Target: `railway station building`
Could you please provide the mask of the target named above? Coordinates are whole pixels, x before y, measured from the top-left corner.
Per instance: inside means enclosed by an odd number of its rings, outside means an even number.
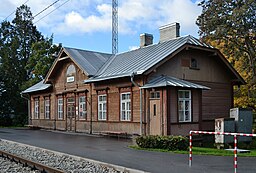
[[[200,41],[191,35],[185,36],[179,36],[179,24],[175,23],[160,27],[160,41],[153,45],[153,36],[149,34],[140,34],[140,45],[138,49],[114,55],[106,53],[63,47],[44,80],[25,90],[21,93],[29,98],[29,121],[30,125],[48,129],[92,133],[103,133],[108,132],[134,134],[157,135],[187,135],[190,130],[214,130],[214,119],[221,117],[229,117],[229,111],[233,106],[233,87],[245,84],[243,79],[220,52],[219,50]]]

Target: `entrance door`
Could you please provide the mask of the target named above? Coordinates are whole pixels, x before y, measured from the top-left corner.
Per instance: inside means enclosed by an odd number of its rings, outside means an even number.
[[[150,102],[150,135],[161,135],[161,129],[160,112],[160,99],[151,99]]]
[[[74,104],[68,104],[67,107],[67,130],[70,131],[74,131],[75,129],[75,108]]]

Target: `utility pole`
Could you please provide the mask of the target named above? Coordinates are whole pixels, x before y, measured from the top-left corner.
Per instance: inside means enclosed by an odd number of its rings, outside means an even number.
[[[112,0],[112,54],[114,54],[118,53],[118,0]]]

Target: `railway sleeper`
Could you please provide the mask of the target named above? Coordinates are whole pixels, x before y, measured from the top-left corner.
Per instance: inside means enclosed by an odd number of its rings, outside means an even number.
[[[12,161],[12,162],[19,163],[23,164],[24,167],[29,167],[33,170],[38,170],[42,172],[40,173],[64,173],[66,172],[52,167],[50,167],[46,165],[29,160],[26,159],[16,155],[14,155],[5,151],[1,151],[0,149],[1,157],[2,157],[6,158]]]

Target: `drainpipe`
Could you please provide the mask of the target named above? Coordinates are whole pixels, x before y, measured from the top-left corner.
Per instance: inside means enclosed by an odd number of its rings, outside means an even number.
[[[22,93],[20,93],[21,97],[22,98],[26,99],[28,102],[28,125],[31,125],[31,118],[30,105],[31,107],[30,102],[30,98],[24,97]]]
[[[92,126],[93,128],[92,122],[93,124],[92,117],[93,117],[92,114],[93,113],[92,108],[92,83],[90,83],[90,104],[91,102],[90,107],[91,105],[90,110],[90,126],[89,133],[92,134]]]
[[[142,122],[143,124],[142,119],[142,89],[140,88],[140,135],[142,135]],[[134,71],[130,76],[131,81],[135,86],[139,87],[141,87],[139,84],[134,81]]]

